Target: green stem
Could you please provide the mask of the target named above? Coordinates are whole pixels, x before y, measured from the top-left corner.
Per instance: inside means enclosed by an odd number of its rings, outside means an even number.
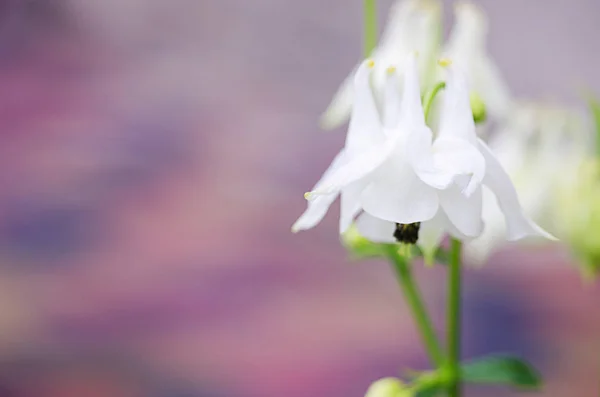
[[[423,100],[423,107],[425,118],[426,124],[430,114],[433,101],[439,92],[446,87],[446,83],[442,81],[443,82],[438,82],[435,86],[425,93]]]
[[[447,342],[448,353],[447,368],[451,381],[448,391],[450,397],[460,397],[461,393],[460,374],[460,366],[459,368],[460,356],[461,322],[461,312],[460,308],[461,294],[461,257],[462,245],[461,241],[453,238],[451,241],[451,247],[449,269],[448,304],[447,311]]]
[[[363,0],[364,2],[363,14],[364,18],[364,57],[370,57],[377,44],[377,9],[376,0]]]
[[[392,263],[406,300],[414,318],[430,359],[436,367],[440,367],[444,361],[444,354],[422,300],[413,278],[408,260],[403,256],[399,254],[397,246],[390,246],[386,248],[386,254]]]

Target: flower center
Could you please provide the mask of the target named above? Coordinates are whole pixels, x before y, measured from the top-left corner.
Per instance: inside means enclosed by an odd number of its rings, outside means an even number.
[[[406,224],[402,224],[396,223],[396,229],[393,234],[399,243],[413,244],[417,243],[420,226],[420,222],[416,223]]]

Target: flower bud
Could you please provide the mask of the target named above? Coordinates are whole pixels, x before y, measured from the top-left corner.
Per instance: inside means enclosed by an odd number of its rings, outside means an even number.
[[[399,379],[390,377],[388,378],[384,378],[377,381],[372,384],[367,391],[365,397],[411,397],[415,394],[405,387],[405,385]]]
[[[473,115],[473,119],[477,125],[486,121],[487,115],[485,104],[477,92],[472,91],[470,94],[470,104]]]

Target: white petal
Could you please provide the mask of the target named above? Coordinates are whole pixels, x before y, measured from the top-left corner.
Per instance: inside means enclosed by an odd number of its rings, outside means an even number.
[[[449,220],[461,234],[470,237],[477,237],[483,232],[482,211],[482,194],[481,187],[477,188],[470,197],[466,197],[462,193],[461,189],[458,185],[454,184],[447,189],[439,192],[440,204]]]
[[[427,221],[421,222],[419,233],[419,237],[417,243],[423,253],[424,259],[426,264],[433,264],[435,259],[435,254],[439,246],[446,231],[447,221],[441,211],[437,211],[439,212],[431,219]]]
[[[392,243],[396,242],[394,235],[396,226],[395,223],[383,220],[375,217],[365,212],[364,212],[357,218],[356,225],[360,235],[371,241],[379,243]]]
[[[315,226],[322,220],[330,206],[334,202],[339,193],[335,192],[331,194],[320,196],[308,202],[308,206],[304,213],[297,220],[292,227],[292,231],[296,232],[309,229]],[[326,178],[334,172],[345,160],[345,153],[342,149],[336,156],[321,178],[314,187],[313,189],[318,189]]]
[[[361,199],[362,206],[365,211],[378,218],[397,223],[407,224],[431,219],[437,211],[439,204],[437,193],[434,189],[422,182],[410,168],[398,169],[387,165],[378,170],[373,178],[374,180],[363,192]]]
[[[485,224],[483,233],[478,237],[466,243],[464,249],[465,258],[474,265],[483,265],[496,248],[501,244],[505,242],[506,229],[505,224],[504,217],[497,204],[494,196],[490,189],[484,186],[483,193],[483,219]]]
[[[434,142],[433,147],[433,160],[435,169],[439,170],[443,170],[446,174],[450,174],[455,176],[464,175],[469,177],[468,182],[464,188],[462,193],[469,197],[481,183],[485,174],[485,159],[476,147],[465,140],[452,137],[441,137]]]
[[[420,179],[427,184],[437,189],[444,189],[452,183],[455,175],[451,171],[436,166],[432,148],[432,131],[425,126],[416,130],[408,136],[406,147],[406,157],[409,162]]]
[[[389,71],[386,76],[384,92],[383,114],[384,126],[387,128],[392,128],[397,126],[401,107],[400,84],[397,71]]]
[[[403,86],[402,102],[401,104],[400,117],[404,123],[419,127],[424,126],[425,122],[421,98],[421,94],[419,82],[419,77],[417,68],[416,53],[411,53],[406,59],[404,63]]]
[[[348,160],[329,175],[323,179],[322,183],[314,190],[306,195],[309,200],[319,195],[327,195],[338,191],[352,183],[357,181],[365,177],[373,172],[387,160],[395,149],[399,136],[391,136],[381,144],[375,145],[352,158],[348,158]]]
[[[556,241],[556,239],[537,225],[524,214],[518,199],[517,193],[509,177],[490,149],[482,140],[478,140],[480,149],[486,161],[486,174],[483,183],[489,187],[494,193],[498,201],[498,204],[504,215],[507,227],[507,236],[508,240],[517,240],[527,236],[539,235]]]
[[[353,71],[342,83],[335,94],[331,102],[325,111],[321,116],[319,124],[322,128],[327,130],[336,128],[345,123],[349,118],[351,112],[354,94],[353,81],[357,68],[356,66]]]
[[[353,157],[356,154],[363,151],[375,143],[381,143],[384,138],[380,119],[371,87],[370,80],[371,73],[374,67],[371,60],[365,60],[359,67],[355,75],[353,84],[354,96],[352,107],[352,111],[345,146],[346,151],[349,157]]]
[[[341,193],[340,219],[339,228],[341,234],[348,230],[352,223],[355,217],[361,210],[360,196],[369,181],[364,178],[351,184],[344,188]]]
[[[440,122],[439,137],[453,137],[468,140],[471,144],[476,144],[476,131],[470,104],[469,92],[463,72],[454,64],[447,67],[448,71],[448,78],[446,83],[446,87],[443,99],[442,110]]]

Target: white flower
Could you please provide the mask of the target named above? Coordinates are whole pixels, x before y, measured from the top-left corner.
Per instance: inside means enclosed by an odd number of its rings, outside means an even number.
[[[487,53],[486,42],[488,27],[488,21],[483,11],[473,4],[468,2],[462,2],[455,5],[455,22],[449,38],[444,48],[443,53],[463,69],[469,80],[469,87],[483,99],[488,114],[495,120],[506,118],[511,106],[511,97],[507,86],[499,70]]]
[[[407,55],[415,51],[419,52],[419,66],[424,79],[431,78],[431,74],[440,44],[441,8],[438,0],[399,0],[391,7],[388,22],[377,47],[371,56],[375,63],[375,68],[372,81],[376,96],[376,101],[380,100],[383,93],[386,77],[386,68],[390,65],[402,63]],[[336,128],[348,120],[351,111],[354,98],[353,88],[352,90],[354,71],[344,81],[334,96],[331,103],[323,114],[320,123],[323,128],[328,129]]]
[[[382,123],[379,117],[369,82],[373,61],[365,61],[359,68],[354,80],[355,98],[345,151],[339,154],[311,193],[305,195],[310,202],[307,210],[294,225],[293,230],[307,229],[317,224],[340,192],[342,196],[341,232],[345,231],[356,215],[363,211],[357,223],[362,235],[374,241],[393,241],[393,231],[397,224],[421,223],[420,243],[430,250],[438,244],[445,231],[460,239],[478,237],[482,231],[482,184],[486,184],[496,195],[507,222],[509,239],[517,239],[532,234],[549,235],[524,216],[510,179],[487,146],[476,137],[466,84],[460,72],[451,66],[443,105],[438,136],[432,144],[432,133],[425,123],[420,95],[416,58],[413,54],[408,57],[403,74],[403,94],[400,98],[396,89],[398,76],[392,68],[386,77],[385,102]]]
[[[505,124],[495,133],[490,141],[490,146],[494,153],[510,175],[520,198],[525,213],[532,219],[546,227],[555,234],[561,236],[561,225],[557,223],[556,210],[553,206],[557,191],[571,189],[571,184],[577,175],[579,167],[586,157],[592,143],[583,116],[571,109],[538,103],[521,102],[516,104]],[[503,236],[506,228],[502,213],[493,200],[485,200],[486,195],[491,193],[484,191],[483,218],[486,226],[483,235],[468,243],[465,248],[465,254],[471,263],[482,264],[496,248],[504,242]]]

